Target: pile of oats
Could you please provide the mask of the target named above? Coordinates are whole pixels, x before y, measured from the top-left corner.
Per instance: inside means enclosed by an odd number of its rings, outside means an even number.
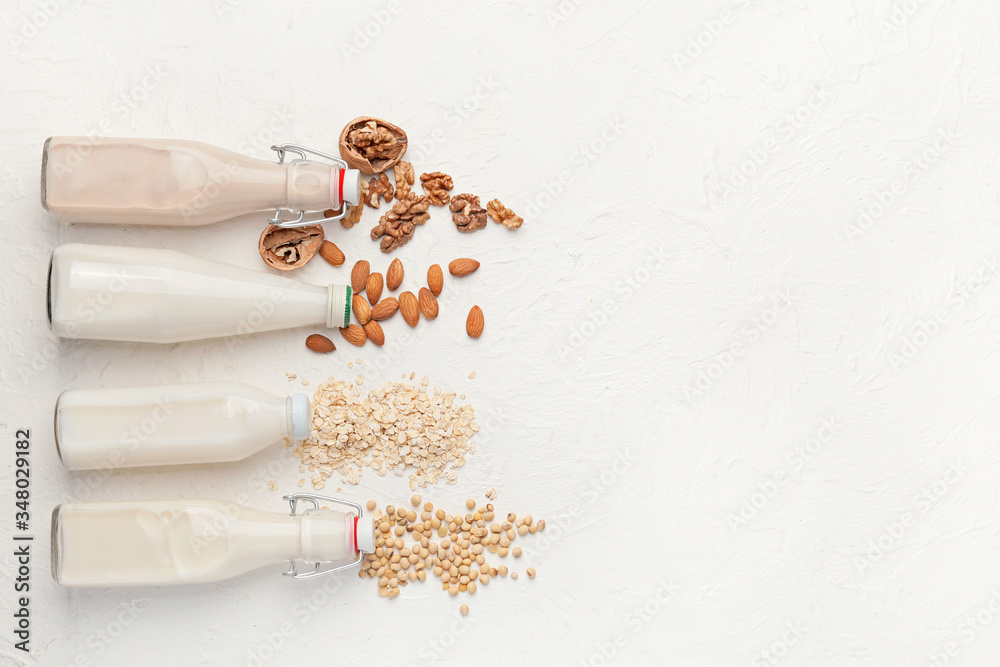
[[[343,483],[358,484],[365,467],[372,468],[380,477],[390,473],[400,478],[409,471],[410,489],[423,488],[442,479],[451,485],[457,481],[457,470],[476,449],[471,437],[479,430],[472,405],[457,403],[455,392],[443,392],[436,386],[430,394],[427,388],[428,378],[424,377],[419,386],[404,382],[387,382],[383,387],[365,392],[361,386],[363,378],[358,375],[357,384],[331,378],[321,384],[314,395],[312,433],[294,452],[302,459],[301,472],[310,471],[313,487],[318,490],[325,486],[325,481],[336,473]]]

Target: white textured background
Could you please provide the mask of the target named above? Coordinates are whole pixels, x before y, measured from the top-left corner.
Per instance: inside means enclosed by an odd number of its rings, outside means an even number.
[[[180,0],[121,10],[108,1],[10,0],[1,8],[0,194],[4,247],[1,422],[5,473],[0,489],[0,657],[9,665],[261,665],[355,664],[984,665],[1000,652],[1000,526],[998,513],[1000,361],[997,293],[1000,6],[987,0],[563,2],[423,3],[401,0],[348,3]],[[70,591],[48,577],[48,517],[53,505],[67,500],[196,496],[235,498],[278,511],[300,475],[272,449],[238,465],[132,472],[95,480],[65,472],[56,458],[50,431],[52,404],[62,388],[237,378],[280,394],[299,389],[285,371],[313,380],[356,374],[345,365],[357,356],[371,384],[412,371],[469,395],[485,431],[457,486],[426,490],[425,497],[452,506],[492,485],[499,490],[498,508],[547,518],[549,540],[524,541],[539,578],[495,581],[472,597],[467,620],[436,584],[412,585],[391,603],[353,575],[311,583],[283,580],[274,568],[213,586]],[[44,320],[44,271],[53,245],[76,241],[182,249],[257,269],[258,216],[190,230],[57,225],[38,205],[41,143],[52,133],[194,138],[262,156],[275,140],[334,150],[342,124],[361,113],[383,116],[408,130],[415,168],[451,172],[460,190],[498,197],[529,219],[516,234],[495,225],[469,236],[458,234],[442,210],[400,252],[412,288],[428,264],[470,254],[484,263],[471,279],[447,282],[439,319],[412,332],[398,317],[385,327],[390,345],[318,357],[302,348],[306,330],[264,334],[230,347],[221,341],[155,346],[55,340]],[[34,558],[31,656],[12,649],[12,442],[17,428],[32,429]],[[348,255],[387,268],[363,226],[327,231]],[[404,480],[368,477],[344,496],[394,503],[410,495]],[[312,282],[343,281],[348,272],[316,261],[297,275]],[[487,334],[472,342],[462,330],[471,303],[485,308]]]

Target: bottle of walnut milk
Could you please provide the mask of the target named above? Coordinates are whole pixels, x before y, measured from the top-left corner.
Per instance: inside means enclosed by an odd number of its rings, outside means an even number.
[[[289,566],[284,575],[302,580],[356,567],[366,554],[374,552],[374,523],[355,502],[303,493],[283,497],[290,505],[290,512],[262,511],[231,502],[212,499],[181,499],[67,503],[55,507],[51,518],[51,566],[53,578],[62,585],[73,587],[147,586],[214,582],[229,578],[269,565],[288,560]],[[312,505],[302,513],[295,512],[300,501]]]
[[[312,285],[287,277],[238,267],[177,251],[82,244],[64,244],[53,250],[48,283],[48,316],[53,331],[60,337],[159,343],[169,343],[225,336],[241,336],[255,332],[323,324],[329,328],[349,326],[352,291],[350,285]]]
[[[349,169],[342,159],[294,144],[282,144],[271,147],[277,152],[277,163],[254,158],[208,144],[184,140],[56,136],[45,141],[42,158],[41,189],[42,206],[56,218],[68,222],[83,222],[186,226],[207,224],[258,211],[274,209],[273,225],[294,226],[320,222],[304,220],[303,212],[341,209],[341,213],[323,221],[342,218],[349,204],[360,204],[360,171]],[[298,220],[281,221],[280,211],[286,209],[300,212]],[[288,152],[300,157],[285,162]],[[327,161],[308,160],[307,153]]]

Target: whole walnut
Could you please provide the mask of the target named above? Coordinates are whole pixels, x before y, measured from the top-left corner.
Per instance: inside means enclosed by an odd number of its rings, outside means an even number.
[[[471,194],[459,194],[451,198],[449,210],[453,212],[453,220],[459,232],[471,233],[487,226],[487,211],[481,207],[479,197]]]

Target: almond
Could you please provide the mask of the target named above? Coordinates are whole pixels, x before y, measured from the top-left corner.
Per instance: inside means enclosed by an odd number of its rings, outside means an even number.
[[[377,321],[383,321],[393,316],[399,310],[399,303],[395,297],[387,297],[374,306],[371,311],[371,319]]]
[[[367,339],[365,332],[360,326],[353,324],[346,328],[340,328],[340,331],[345,340],[354,345],[359,346],[363,346]]]
[[[371,308],[367,300],[362,296],[358,294],[354,294],[352,298],[352,309],[359,324],[363,326],[366,323],[371,319]]]
[[[419,303],[417,297],[408,291],[404,291],[399,296],[399,309],[404,319],[411,327],[415,327],[419,321],[420,311]]]
[[[386,285],[390,291],[395,291],[400,286],[404,276],[404,269],[401,261],[397,258],[392,261],[389,268],[386,273]]]
[[[422,287],[419,291],[419,299],[418,299],[420,310],[426,320],[432,320],[436,318],[438,314],[438,304],[436,299],[430,289]]]
[[[439,264],[435,264],[428,268],[427,278],[428,286],[435,297],[440,296],[443,288],[443,275],[442,270]]]
[[[366,293],[370,304],[375,305],[380,299],[383,288],[383,279],[382,274],[375,272],[368,277],[366,285]]]
[[[468,275],[475,271],[479,268],[480,264],[478,261],[470,258],[459,258],[449,263],[449,270],[452,275],[460,277]]]
[[[384,331],[377,321],[372,320],[365,324],[362,328],[368,340],[370,340],[378,346],[383,346],[385,342]]]
[[[326,336],[318,334],[312,334],[307,337],[305,344],[307,348],[315,352],[326,354],[336,350],[335,344]]]
[[[468,315],[466,325],[466,329],[469,336],[476,339],[482,335],[484,328],[484,317],[483,312],[479,306],[473,306]]]
[[[332,265],[337,266],[343,265],[347,259],[344,254],[337,245],[327,240],[323,242],[319,250],[320,256],[326,261]]]
[[[359,294],[365,290],[370,270],[370,266],[368,260],[360,260],[353,266],[351,277],[351,284],[354,293]]]

